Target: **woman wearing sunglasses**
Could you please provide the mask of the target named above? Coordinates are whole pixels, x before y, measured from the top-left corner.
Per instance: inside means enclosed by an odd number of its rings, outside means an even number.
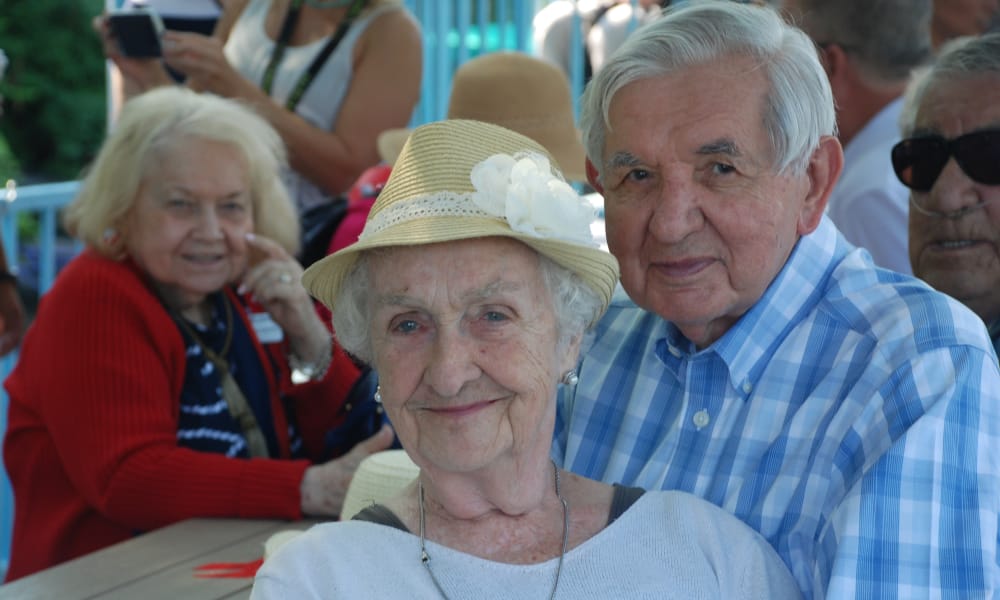
[[[963,38],[945,46],[930,69],[911,84],[901,120],[905,139],[893,148],[892,159],[897,176],[911,190],[911,209],[909,215],[909,252],[914,274],[937,289],[958,299],[979,315],[988,326],[994,346],[1000,352],[1000,201],[1000,104],[1000,32],[973,38]]]

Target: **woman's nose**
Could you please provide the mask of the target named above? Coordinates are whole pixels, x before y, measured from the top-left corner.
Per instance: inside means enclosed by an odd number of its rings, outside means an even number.
[[[199,212],[197,216],[197,230],[202,236],[213,238],[222,237],[223,233],[222,222],[213,206],[203,207]]]
[[[425,381],[440,397],[455,397],[466,384],[478,378],[482,372],[476,364],[478,353],[477,344],[465,333],[457,329],[447,330],[440,330],[435,340],[432,353],[425,374]]]

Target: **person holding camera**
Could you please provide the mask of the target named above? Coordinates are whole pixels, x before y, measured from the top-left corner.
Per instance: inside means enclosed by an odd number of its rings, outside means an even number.
[[[98,20],[105,39],[105,52],[121,71],[126,97],[150,88],[173,83],[166,66],[184,75],[187,87],[245,101],[263,115],[279,133],[289,150],[291,169],[284,178],[303,221],[305,235],[303,256],[310,255],[313,231],[322,231],[319,255],[324,255],[331,231],[322,227],[339,212],[331,209],[365,169],[379,162],[376,141],[381,131],[406,125],[419,99],[422,59],[420,27],[397,0],[228,0],[212,36],[168,30],[161,36],[162,60],[124,56],[107,17]]]

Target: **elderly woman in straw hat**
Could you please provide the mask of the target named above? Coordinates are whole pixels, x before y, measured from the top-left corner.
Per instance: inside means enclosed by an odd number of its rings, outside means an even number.
[[[594,246],[588,228],[592,213],[561,177],[541,145],[496,125],[452,119],[417,128],[410,137],[357,243],[310,266],[303,279],[311,294],[333,308],[335,329],[347,349],[375,366],[381,376],[378,393],[404,447],[420,470],[418,478],[398,495],[362,511],[353,520],[317,526],[278,550],[264,565],[255,582],[254,598],[527,598],[796,598],[796,585],[767,542],[720,509],[689,495],[606,485],[559,470],[550,459],[557,386],[575,384],[574,368],[585,331],[605,310],[619,275],[615,258]]]

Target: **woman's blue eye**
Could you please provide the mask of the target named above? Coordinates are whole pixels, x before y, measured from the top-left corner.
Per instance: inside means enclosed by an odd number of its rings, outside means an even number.
[[[498,322],[505,321],[508,319],[506,314],[498,311],[488,311],[483,314],[485,320],[493,322]]]
[[[713,167],[714,173],[722,175],[733,173],[737,170],[731,165],[723,163],[714,163]]]
[[[404,320],[397,323],[394,329],[402,333],[411,333],[417,329],[418,325],[416,321],[407,319],[409,320]]]

